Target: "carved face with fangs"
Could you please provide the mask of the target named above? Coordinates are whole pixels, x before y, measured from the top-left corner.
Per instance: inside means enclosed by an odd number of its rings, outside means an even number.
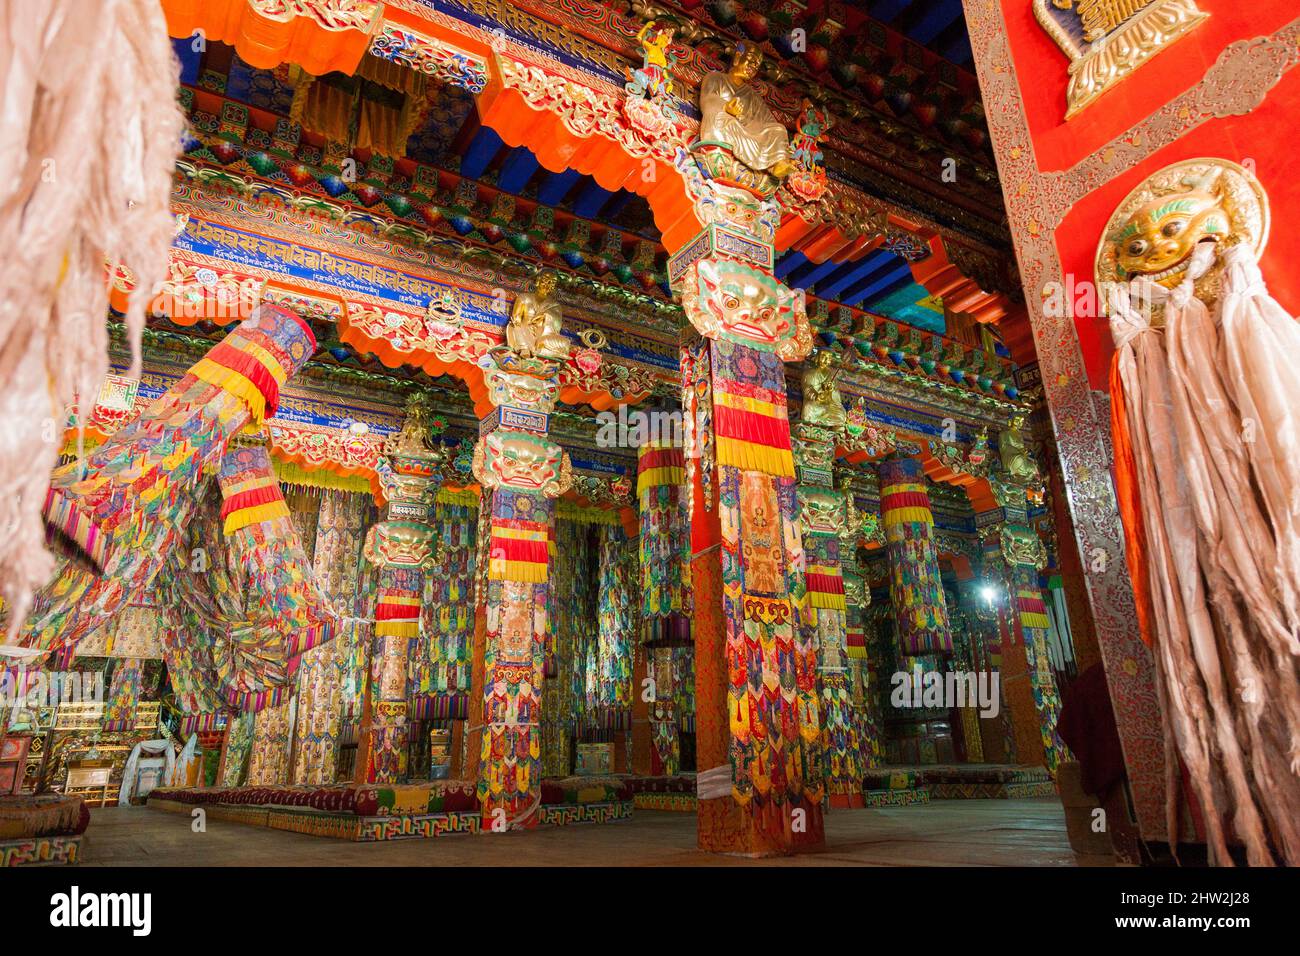
[[[1124,278],[1142,275],[1167,288],[1172,288],[1182,282],[1193,250],[1202,241],[1220,241],[1230,234],[1231,224],[1218,183],[1202,181],[1184,182],[1184,189],[1155,198],[1135,211],[1118,231],[1109,237],[1114,246],[1119,275]]]

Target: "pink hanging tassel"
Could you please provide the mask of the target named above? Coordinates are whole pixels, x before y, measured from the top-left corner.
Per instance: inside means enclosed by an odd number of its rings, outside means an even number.
[[[178,72],[158,0],[49,0],[36,4],[19,0],[0,0],[0,169],[0,235],[5,236],[6,254],[0,261],[0,439],[0,593],[6,601],[9,633],[15,632],[27,615],[32,593],[53,571],[53,559],[45,548],[40,509],[59,450],[69,408],[78,395],[88,413],[107,369],[109,276],[118,265],[130,271],[136,284],[126,322],[138,375],[140,340],[150,293],[164,277],[175,223],[169,209],[172,174],[184,118],[175,101]]]

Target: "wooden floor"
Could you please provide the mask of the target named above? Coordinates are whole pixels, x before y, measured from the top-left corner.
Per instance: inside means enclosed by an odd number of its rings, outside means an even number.
[[[756,860],[700,853],[695,847],[695,815],[638,809],[631,820],[601,825],[584,825],[496,835],[454,835],[433,839],[357,844],[209,819],[204,833],[192,833],[190,816],[146,808],[94,808],[83,854],[83,866],[337,866],[360,865],[443,866],[502,865],[577,866],[587,865],[668,866],[765,865],[789,866],[848,865],[879,866],[1071,866],[1075,861],[1067,842],[1062,806],[1055,797],[1019,800],[949,800],[908,807],[830,811],[826,819],[827,847],[822,853],[770,860]]]

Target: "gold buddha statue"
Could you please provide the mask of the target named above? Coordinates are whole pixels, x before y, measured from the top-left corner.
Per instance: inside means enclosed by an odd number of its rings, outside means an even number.
[[[520,356],[526,358],[536,357],[563,362],[568,358],[570,345],[561,333],[563,319],[560,303],[553,296],[557,281],[555,273],[547,271],[538,275],[533,293],[521,293],[516,299],[506,331],[507,345]]]
[[[836,383],[840,369],[833,366],[835,355],[829,351],[819,351],[803,373],[803,403],[800,422],[836,430],[842,429],[848,421],[842,398]]]
[[[1008,428],[1002,432],[999,438],[999,449],[1003,469],[1013,480],[1020,484],[1030,484],[1038,481],[1039,475],[1038,466],[1028,451],[1023,434],[1025,423],[1025,414],[1019,413],[1012,417]]]
[[[758,91],[749,81],[757,74],[762,62],[762,53],[758,45],[741,42],[737,46],[728,72],[713,72],[705,76],[701,84],[699,103],[702,115],[699,137],[701,143],[723,146],[743,165],[758,173],[768,173],[781,180],[793,170],[788,130],[772,113]]]

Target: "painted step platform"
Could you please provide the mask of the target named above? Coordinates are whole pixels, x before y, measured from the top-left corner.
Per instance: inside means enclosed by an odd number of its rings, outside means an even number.
[[[929,789],[925,787],[919,788],[891,789],[870,789],[864,790],[864,807],[869,808],[895,807],[929,803],[931,798]]]
[[[477,833],[485,831],[473,781],[442,780],[403,785],[339,785],[211,788],[158,788],[150,794],[147,805],[166,811],[190,814],[198,807],[214,819],[360,842],[433,837],[456,833]],[[624,780],[612,777],[579,777],[542,781],[537,825],[552,826],[609,822],[630,817],[633,807],[632,793]]]
[[[70,864],[80,860],[84,832],[90,820],[90,815],[83,799],[78,795],[44,794],[38,795],[6,795],[0,798],[0,867]]]
[[[635,808],[695,813],[698,808],[696,789],[696,778],[694,772],[670,776],[642,776],[632,775],[625,777],[632,790]]]
[[[1014,799],[1055,795],[1057,791],[1051,775],[1044,767],[1024,765],[968,764],[944,764],[938,765],[886,766],[867,770],[864,776],[864,789],[866,793],[889,791],[926,790],[932,799]]]

